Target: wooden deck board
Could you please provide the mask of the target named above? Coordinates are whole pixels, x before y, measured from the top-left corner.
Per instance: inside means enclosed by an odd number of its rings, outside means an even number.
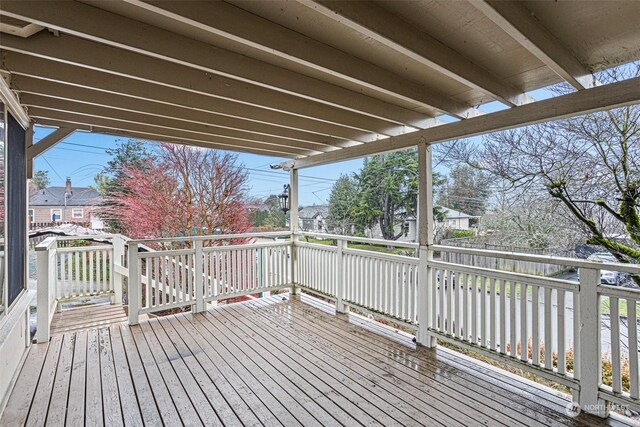
[[[277,420],[287,426],[292,425],[299,426],[303,425],[296,418],[285,405],[292,402],[290,396],[286,395],[280,384],[268,381],[264,372],[258,369],[255,363],[244,357],[229,351],[225,346],[230,344],[223,341],[219,341],[219,337],[212,333],[208,327],[205,320],[201,319],[201,315],[178,315],[186,321],[192,322],[201,338],[211,340],[215,345],[217,355],[229,363],[230,368],[237,373],[251,390],[255,391],[260,399],[274,415]]]
[[[474,387],[470,381],[456,383],[449,374],[452,370],[446,370],[447,366],[429,366],[425,369],[421,367],[419,362],[410,366],[390,360],[385,361],[386,354],[378,352],[378,348],[368,347],[367,342],[339,328],[331,330],[329,325],[315,325],[306,321],[304,316],[300,316],[300,328],[315,329],[314,337],[318,336],[327,341],[316,346],[316,351],[332,342],[337,344],[343,351],[351,351],[357,355],[361,361],[365,360],[369,362],[369,369],[361,372],[372,380],[381,376],[391,378],[405,385],[401,388],[406,394],[406,390],[418,390],[436,399],[429,401],[430,406],[437,406],[440,402],[446,408],[451,401],[462,402],[461,405],[471,405],[469,409],[478,412],[474,415],[479,422],[483,419],[477,415],[484,413],[484,409],[497,403],[505,406],[502,413],[510,418],[502,417],[494,418],[491,422],[509,425],[515,422],[520,422],[526,425],[531,425],[538,421],[551,423],[552,421],[546,418],[544,413],[529,412],[532,419],[523,418],[516,410],[526,409],[507,399],[502,401],[492,401],[483,387]],[[387,365],[387,369],[381,372],[374,368],[382,363]],[[251,315],[264,312],[260,310],[249,310],[245,315]],[[278,320],[270,317],[265,313],[267,324]],[[463,397],[458,390],[465,387],[465,394]],[[373,378],[371,378],[371,367],[373,367]],[[433,387],[438,394],[428,388]],[[292,314],[296,316],[295,309]],[[437,376],[434,372],[441,373]],[[343,331],[345,335],[341,336]]]
[[[100,426],[104,425],[104,419],[102,395],[103,391],[102,389],[100,363],[100,353],[98,335],[98,329],[87,330],[87,346],[86,379],[85,419],[85,424],[92,426]]]
[[[62,334],[81,331],[91,329],[97,329],[115,324],[119,324],[127,322],[127,317],[122,305],[100,304],[85,307],[66,310],[59,313],[54,314],[51,325],[51,336]]]
[[[208,341],[196,340],[188,329],[175,317],[166,318],[168,325],[174,328],[175,333],[180,336],[190,352],[196,357],[212,382],[216,384],[245,426],[253,426],[262,425],[261,420],[270,425],[277,424],[277,420],[273,415],[261,402],[255,394],[241,379],[237,374],[224,363],[217,363],[215,357],[211,357],[204,349],[211,345]]]
[[[135,391],[132,376],[132,369],[130,368],[122,342],[120,328],[111,328],[111,344],[115,369],[116,379],[120,397],[120,402],[122,406],[123,421],[126,426],[143,426],[143,422],[142,415],[140,410],[138,398]],[[158,424],[160,420],[159,416],[155,419]],[[146,394],[146,398],[152,397]]]
[[[284,337],[270,335],[266,330],[256,328],[249,331],[243,331],[244,336],[251,336],[261,346],[265,353],[270,352],[273,360],[288,359],[287,364],[281,368],[282,375],[287,375],[289,370],[299,373],[305,372],[305,379],[312,382],[315,387],[334,400],[334,404],[330,406],[331,413],[336,415],[335,406],[339,405],[344,406],[345,410],[339,409],[348,415],[348,411],[356,415],[358,420],[370,423],[380,422],[384,425],[415,422],[421,418],[419,414],[413,419],[404,412],[407,403],[399,400],[377,406],[363,397],[375,390],[375,383],[369,383],[364,387],[343,374],[349,369],[345,366],[327,364],[323,366],[321,358],[311,358],[309,352],[303,351],[303,345],[297,348],[295,359],[288,356],[292,351]],[[245,322],[240,320],[245,315],[244,310],[235,311],[236,306],[228,306],[229,310],[217,310],[217,314],[224,315],[225,312],[229,312],[227,319],[236,326],[234,332],[244,328]],[[382,393],[378,397],[382,402],[390,397]],[[212,315],[212,327],[224,322],[215,322],[216,317]],[[255,320],[245,324],[255,326],[260,320]],[[349,422],[349,420],[340,420],[340,422]],[[338,381],[333,375],[340,377]],[[339,376],[334,374],[340,372]],[[295,369],[286,369],[290,367]]]
[[[47,419],[47,425],[54,426],[65,426],[66,417],[68,393],[70,382],[73,358],[73,352],[76,338],[74,334],[64,336],[59,360],[52,395],[57,397],[52,400],[48,410]]]
[[[450,390],[448,394],[440,387],[434,387],[434,384],[422,384],[394,369],[394,362],[377,360],[368,352],[358,352],[352,342],[341,347],[321,336],[322,331],[314,330],[311,352],[325,351],[343,370],[345,374],[350,376],[360,383],[365,390],[375,386],[385,391],[380,398],[388,401],[386,407],[392,410],[400,406],[402,413],[412,411],[422,411],[425,415],[415,417],[413,422],[428,416],[446,425],[467,424],[472,422],[489,423],[509,425],[514,422],[501,414],[493,418],[483,415],[483,407],[479,405],[472,399]],[[460,407],[469,406],[468,413],[473,413],[473,419],[463,412],[454,418],[444,419],[438,417],[439,413],[433,410],[447,411],[451,406],[451,402],[459,402]],[[305,327],[313,330],[314,325],[301,325],[296,323],[295,328]],[[396,421],[406,424],[412,422],[401,418]],[[407,394],[415,397],[407,404],[406,399]],[[304,343],[297,342],[296,347],[304,346]],[[358,358],[354,358],[353,352],[357,354]],[[394,400],[389,399],[395,396]]]
[[[591,416],[569,417],[564,412],[567,401],[557,392],[518,378],[445,349],[417,349],[408,337],[351,316],[334,316],[330,308],[315,300],[312,305],[296,300],[287,301],[275,296],[243,303],[224,305],[201,314],[186,313],[142,321],[139,327],[116,323],[100,328],[91,327],[55,335],[49,343],[34,345],[29,352],[0,420],[0,425],[104,425],[108,426],[185,425],[271,426],[276,425],[431,425],[513,425],[538,426],[543,425],[598,426],[621,424],[615,419],[602,420]],[[105,306],[107,310],[92,307],[93,313],[118,312],[111,306]],[[82,316],[78,310],[68,321],[78,322]],[[86,317],[84,325],[95,323]]]
[[[375,420],[362,408],[367,406],[368,402],[350,391],[346,385],[336,380],[331,376],[326,376],[322,378],[315,376],[304,358],[300,358],[301,353],[292,354],[287,347],[282,345],[276,340],[271,340],[269,336],[263,336],[259,333],[253,333],[248,331],[244,333],[251,335],[259,346],[261,351],[267,352],[276,362],[276,368],[284,375],[304,386],[306,390],[315,389],[321,392],[320,397],[316,397],[322,406],[340,423],[347,425],[368,420]],[[243,324],[235,322],[239,327]]]
[[[87,352],[87,333],[80,333],[78,334],[69,334],[75,336],[75,346],[73,352],[73,360],[70,383],[69,396],[73,396],[73,399],[69,399],[67,405],[66,426],[75,426],[84,424],[85,414],[86,380]]]
[[[57,369],[57,365],[63,340],[63,336],[58,336],[51,339],[48,352],[41,370],[39,381],[35,391],[27,420],[25,425],[30,426],[35,426],[42,425],[46,420],[55,378],[55,374]]]

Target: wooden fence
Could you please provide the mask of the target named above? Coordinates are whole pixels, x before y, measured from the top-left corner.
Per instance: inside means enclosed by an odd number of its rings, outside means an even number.
[[[540,276],[549,276],[568,269],[570,267],[552,264],[544,264],[520,260],[489,257],[473,254],[467,254],[447,252],[441,252],[441,260],[444,262],[489,269]],[[554,248],[545,249],[514,246],[483,242],[472,239],[451,239],[442,241],[441,245],[465,248],[536,255],[544,255],[569,258],[575,258],[575,251],[570,249]]]

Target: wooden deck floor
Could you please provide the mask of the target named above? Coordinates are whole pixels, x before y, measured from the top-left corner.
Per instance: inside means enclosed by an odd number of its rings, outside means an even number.
[[[51,334],[56,335],[71,332],[77,332],[89,329],[96,329],[114,324],[122,323],[128,321],[122,305],[100,304],[67,310],[54,314],[51,326]]]
[[[50,342],[32,347],[0,421],[1,426],[34,425],[168,425],[290,426],[423,425],[461,426],[466,425],[621,425],[617,420],[602,420],[586,416],[571,419],[564,414],[566,402],[558,393],[510,376],[447,350],[414,349],[392,338],[382,336],[299,300],[283,301],[281,295],[263,299],[218,307],[203,314],[182,314],[144,321],[136,327],[121,324],[53,336]]]

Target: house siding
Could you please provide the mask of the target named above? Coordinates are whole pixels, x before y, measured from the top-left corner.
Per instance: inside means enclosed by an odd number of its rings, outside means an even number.
[[[34,217],[31,222],[38,223],[47,223],[52,221],[52,217],[51,210],[59,209],[65,222],[76,223],[86,223],[90,221],[91,217],[91,212],[96,208],[91,206],[67,206],[66,208],[63,206],[32,206],[28,207],[34,211]],[[73,209],[83,209],[83,216],[80,218],[73,218]]]

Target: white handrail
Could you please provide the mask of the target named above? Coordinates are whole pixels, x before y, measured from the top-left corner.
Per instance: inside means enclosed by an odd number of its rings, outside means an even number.
[[[316,237],[331,240],[340,240],[361,243],[376,245],[399,247],[414,249],[419,249],[419,244],[412,242],[405,242],[381,239],[368,238],[321,233],[305,232],[296,232],[295,235],[300,236]]]
[[[218,240],[226,240],[246,238],[253,238],[262,237],[266,238],[289,237],[292,235],[289,231],[278,231],[276,232],[258,232],[252,233],[211,235],[195,236],[172,237],[162,238],[136,239],[129,240],[129,243],[141,244],[148,243],[179,242],[195,241]]]
[[[75,252],[89,252],[93,251],[112,250],[114,246],[108,245],[102,245],[100,246],[86,246],[70,247],[58,248],[58,253]]]
[[[579,283],[567,280],[516,273],[479,267],[473,267],[452,263],[436,261],[431,261],[430,264],[432,267],[447,270],[453,270],[468,273],[482,275],[506,280],[526,282],[530,284],[558,289],[563,289],[569,291],[574,291],[579,290]]]
[[[548,264],[579,268],[598,269],[625,272],[631,274],[640,274],[640,265],[631,264],[615,263],[598,262],[548,255],[535,255],[510,252],[465,248],[439,245],[435,245],[429,248],[434,251],[448,252],[473,255],[496,258],[525,261]]]

